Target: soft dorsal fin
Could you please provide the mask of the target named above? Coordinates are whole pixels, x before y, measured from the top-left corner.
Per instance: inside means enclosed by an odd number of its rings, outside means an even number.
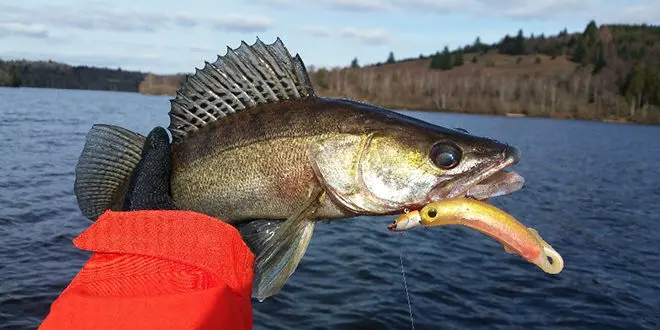
[[[236,112],[283,100],[306,98],[315,95],[313,87],[303,62],[299,55],[292,57],[280,38],[268,46],[258,39],[251,47],[243,41],[237,49],[227,48],[226,55],[218,57],[214,63],[207,62],[202,70],[197,69],[194,75],[188,76],[177,92],[175,99],[171,100],[170,122],[169,129],[173,136],[174,141],[182,139],[209,124]]]

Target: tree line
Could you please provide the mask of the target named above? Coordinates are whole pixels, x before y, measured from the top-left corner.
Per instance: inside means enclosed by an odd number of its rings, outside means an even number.
[[[6,61],[0,60],[0,86],[11,87],[26,87],[72,89],[105,90],[117,91],[138,92],[138,88],[145,76],[143,72],[125,71],[120,68],[114,69],[83,66],[72,66],[52,61],[27,61],[23,60],[13,61]]]

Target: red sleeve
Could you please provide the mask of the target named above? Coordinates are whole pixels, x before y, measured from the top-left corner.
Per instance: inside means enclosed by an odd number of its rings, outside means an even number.
[[[41,329],[252,329],[251,299],[254,257],[234,227],[219,220],[202,214],[186,211],[147,211],[117,212],[107,211],[89,228],[74,240],[74,245],[81,249],[95,252],[69,285],[53,303],[49,314],[41,325]]]

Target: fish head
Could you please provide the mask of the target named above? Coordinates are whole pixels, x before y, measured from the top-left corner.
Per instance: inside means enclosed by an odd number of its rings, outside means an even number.
[[[348,134],[332,137],[316,146],[311,154],[317,175],[331,196],[344,207],[356,214],[395,214],[407,209],[419,209],[428,203],[449,198],[468,196],[481,200],[510,193],[521,188],[525,180],[520,175],[503,169],[516,164],[520,158],[520,152],[516,147],[491,139],[470,134],[462,130],[445,128],[403,116],[395,117],[390,116],[383,120],[367,120],[362,122],[360,134]]]
[[[477,136],[458,130],[442,130],[426,142],[422,149],[428,152],[426,160],[430,172],[434,173],[436,177],[433,188],[429,190],[423,203],[425,204],[455,197],[470,197],[478,200],[482,200],[511,193],[521,189],[524,183],[524,178],[516,173],[507,169],[517,164],[520,160],[521,153],[517,147],[490,138]]]

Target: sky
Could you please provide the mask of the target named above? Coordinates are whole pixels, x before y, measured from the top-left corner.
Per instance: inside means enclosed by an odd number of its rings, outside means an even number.
[[[660,24],[660,0],[355,0],[111,0],[62,0],[57,2],[44,0],[0,0],[0,59],[54,60],[75,65],[89,65],[166,74],[190,72],[226,53],[226,46],[237,48],[243,40],[250,45],[259,38],[265,43],[271,43],[279,36],[292,54],[299,53],[307,66],[324,67],[347,66],[355,56],[361,65],[385,61],[391,50],[396,58],[407,58],[434,53],[446,46],[452,48],[472,43],[478,35],[482,42],[496,42],[506,34],[515,35],[520,28],[526,36],[530,33],[552,35],[565,28],[570,32],[581,31],[592,18],[598,23],[635,23]]]

